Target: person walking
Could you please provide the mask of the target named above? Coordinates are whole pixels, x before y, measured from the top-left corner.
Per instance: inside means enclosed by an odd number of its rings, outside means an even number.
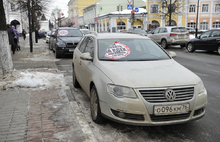
[[[35,34],[35,39],[36,43],[38,43],[38,39],[39,35],[38,30],[36,27]]]
[[[15,34],[13,30],[9,24],[7,24],[7,29],[9,41],[10,46],[11,44],[11,50],[13,51],[13,55],[15,52],[15,47],[14,38]]]
[[[22,32],[23,37],[24,41],[26,37],[26,32],[24,28]]]
[[[18,50],[18,41],[19,43],[18,39],[19,33],[15,28],[13,24],[12,27],[12,28],[15,34],[14,38],[15,48],[14,50]],[[13,54],[14,54],[14,53],[13,52]]]

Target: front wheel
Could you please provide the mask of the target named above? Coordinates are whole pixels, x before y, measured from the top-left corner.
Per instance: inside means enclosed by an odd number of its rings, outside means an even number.
[[[76,88],[80,88],[80,84],[79,84],[77,79],[76,76],[75,71],[73,66],[72,70],[72,74],[73,82],[73,86]]]
[[[92,120],[96,123],[100,124],[104,123],[104,119],[101,114],[100,103],[99,105],[99,100],[96,88],[94,87],[96,86],[93,86],[90,93],[90,107]]]
[[[186,48],[188,52],[194,52],[195,50],[195,49],[192,43],[189,43]]]
[[[56,58],[60,58],[60,54],[56,51],[55,52],[55,56]]]
[[[218,53],[220,56],[220,45],[218,45]]]
[[[164,38],[161,42],[161,47],[165,49],[166,49],[168,45],[167,46],[167,42]]]

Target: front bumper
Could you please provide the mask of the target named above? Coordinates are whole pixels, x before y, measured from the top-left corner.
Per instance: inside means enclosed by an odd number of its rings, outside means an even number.
[[[56,51],[58,54],[63,54],[61,55],[67,54],[72,55],[75,49],[76,48],[62,47],[58,47],[57,46]]]
[[[180,45],[185,44],[191,39],[177,39],[171,38],[169,42],[168,43],[168,44],[173,45]]]
[[[175,124],[184,123],[202,118],[205,114],[205,109],[207,102],[207,93],[206,91],[199,94],[198,95],[194,94],[194,96],[191,100],[178,102],[160,103],[151,103],[147,102],[136,90],[136,95],[137,93],[138,97],[137,99],[122,98],[117,98],[113,95],[107,94],[107,98],[108,102],[105,102],[100,100],[100,104],[103,116],[112,120],[118,122],[131,125],[148,126],[153,126],[168,125]],[[182,104],[186,104],[184,103],[188,103],[190,104],[190,108],[189,113],[180,114],[172,115],[166,115],[158,116],[154,115],[153,109],[155,105]]]

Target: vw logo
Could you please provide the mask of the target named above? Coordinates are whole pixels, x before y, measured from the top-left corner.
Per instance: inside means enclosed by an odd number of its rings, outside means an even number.
[[[168,101],[174,101],[176,97],[176,95],[174,91],[170,89],[169,89],[165,92],[165,96]]]

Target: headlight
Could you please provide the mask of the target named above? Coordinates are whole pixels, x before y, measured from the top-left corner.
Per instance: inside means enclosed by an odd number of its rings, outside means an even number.
[[[66,46],[65,43],[61,42],[57,42],[57,44],[56,42],[57,46]]]
[[[205,88],[203,82],[202,81],[200,82],[196,85],[196,89],[198,93],[199,94],[204,91],[205,91]]]
[[[134,90],[128,87],[125,87],[119,86],[108,84],[107,89],[108,93],[114,95],[115,97],[122,98],[124,97],[129,98],[137,98],[137,97],[134,91],[132,91]]]

